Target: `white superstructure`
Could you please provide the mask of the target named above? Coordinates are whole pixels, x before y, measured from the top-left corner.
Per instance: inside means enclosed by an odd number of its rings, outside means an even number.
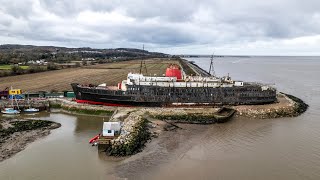
[[[151,86],[172,87],[210,87],[214,88],[219,87],[224,87],[243,86],[243,82],[241,81],[234,81],[228,76],[222,78],[218,78],[213,76],[209,77],[194,76],[190,76],[186,77],[183,81],[178,81],[176,77],[161,77],[145,76],[141,74],[128,73],[127,80],[122,81],[121,90],[127,91],[127,86],[125,85],[132,85]]]

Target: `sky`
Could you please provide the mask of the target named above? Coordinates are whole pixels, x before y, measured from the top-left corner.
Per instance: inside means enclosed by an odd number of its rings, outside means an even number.
[[[19,44],[48,45],[72,47],[111,48],[125,47],[132,48],[142,48],[143,44],[146,50],[174,54],[202,54],[247,55],[320,55],[320,0],[314,0],[176,0],[0,0],[0,44]]]

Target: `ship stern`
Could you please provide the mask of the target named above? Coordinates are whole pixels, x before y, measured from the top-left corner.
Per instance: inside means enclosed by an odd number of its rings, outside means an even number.
[[[72,83],[71,85],[75,95],[75,97],[77,100],[81,100],[82,98],[81,99],[81,94],[80,89],[78,85],[80,84],[77,83]]]

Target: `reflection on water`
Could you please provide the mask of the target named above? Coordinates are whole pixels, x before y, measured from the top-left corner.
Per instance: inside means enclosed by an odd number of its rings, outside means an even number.
[[[75,129],[75,133],[88,132],[86,131],[95,132],[97,135],[102,129],[102,125],[104,118],[106,121],[109,117],[100,118],[89,116],[78,116],[77,119]]]
[[[20,118],[29,119],[36,119],[48,117],[50,116],[50,113],[46,111],[41,111],[43,112],[33,113],[24,113],[11,115],[12,114],[4,114],[0,113],[0,118],[13,119],[22,119]]]
[[[242,80],[275,83],[278,89],[301,98],[311,105],[307,112],[297,118],[285,118],[261,120],[257,119],[234,118],[229,122],[224,124],[204,125],[180,125],[182,129],[170,132],[165,132],[158,138],[149,143],[143,152],[129,158],[119,159],[108,158],[102,154],[97,154],[97,148],[89,145],[87,141],[101,130],[103,121],[102,117],[77,116],[58,113],[53,113],[46,115],[42,114],[37,118],[51,120],[61,123],[62,127],[53,131],[51,135],[31,144],[23,151],[11,158],[0,163],[0,179],[108,179],[118,177],[133,179],[298,179],[320,179],[320,125],[319,121],[320,111],[320,70],[320,61],[318,57],[254,57],[250,58],[217,58],[214,63],[216,73],[220,76],[225,75],[229,72],[233,78]],[[208,67],[209,59],[192,59],[199,65],[204,68]]]

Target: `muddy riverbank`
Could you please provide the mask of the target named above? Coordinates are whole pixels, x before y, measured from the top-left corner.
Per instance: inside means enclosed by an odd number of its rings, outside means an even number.
[[[50,130],[58,128],[62,125],[61,124],[49,121],[35,120],[28,120],[12,119],[4,119],[0,120],[0,162],[11,157],[17,153],[25,149],[27,146],[29,144],[40,138],[44,137],[50,134]]]

